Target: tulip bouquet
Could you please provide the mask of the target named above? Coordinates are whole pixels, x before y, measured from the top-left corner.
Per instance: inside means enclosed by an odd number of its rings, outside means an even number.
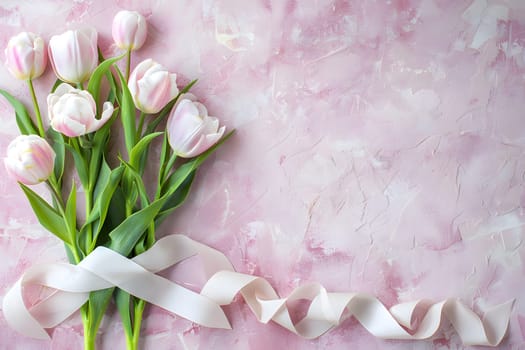
[[[4,162],[8,173],[18,181],[41,225],[62,240],[71,263],[78,264],[98,246],[105,246],[127,257],[133,257],[149,249],[156,241],[155,233],[158,225],[186,199],[196,171],[206,158],[228,137],[216,118],[209,116],[205,107],[189,91],[195,81],[178,90],[175,75],[150,58],[130,70],[130,54],[142,46],[146,38],[147,27],[144,17],[135,12],[121,11],[114,18],[112,32],[115,43],[124,52],[120,56],[104,59],[97,49],[97,33],[94,29],[71,30],[51,38],[47,50],[43,39],[33,33],[23,32],[10,39],[5,52],[7,69],[18,79],[27,80],[34,113],[30,113],[20,101],[4,90],[0,92],[13,107],[21,134],[9,144]],[[145,302],[117,288],[94,291],[81,309],[84,328],[85,349],[94,349],[96,333],[112,297],[121,316],[128,349],[137,349]],[[58,79],[47,98],[47,120],[43,116],[31,81],[43,74],[48,58]],[[52,193],[49,201],[28,186],[44,182]],[[152,146],[157,141],[161,151],[154,166],[147,163]],[[144,173],[154,171],[154,184],[144,183]],[[114,134],[123,134],[124,143],[120,148]],[[116,63],[125,58],[125,72],[121,71]]]

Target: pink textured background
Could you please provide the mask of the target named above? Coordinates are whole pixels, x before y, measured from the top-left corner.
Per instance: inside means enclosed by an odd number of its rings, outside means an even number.
[[[272,0],[179,1],[157,0],[78,1],[44,0],[33,6],[32,2],[2,1],[0,5],[0,47],[5,47],[9,37],[24,29],[36,32],[45,37],[88,24],[96,27],[100,34],[99,43],[107,55],[118,53],[111,45],[110,22],[119,9],[134,9],[147,16],[150,31],[146,45],[133,60],[152,57],[179,74],[181,83],[199,77],[194,92],[206,103],[211,114],[239,132],[201,169],[189,201],[158,231],[163,234],[180,232],[223,251],[239,271],[258,274],[268,279],[282,296],[309,280],[320,282],[332,291],[360,291],[373,293],[388,306],[413,299],[458,297],[478,313],[493,305],[516,297],[507,338],[501,348],[525,348],[524,262],[525,188],[525,2],[518,0],[412,0],[316,1]],[[461,341],[448,325],[434,340],[413,342],[385,341],[373,338],[355,320],[347,320],[340,327],[315,340],[303,340],[273,324],[260,325],[241,300],[226,309],[234,328],[230,331],[201,328],[154,307],[146,317],[143,338],[144,349],[462,349]],[[0,166],[0,298],[28,266],[44,262],[66,260],[60,242],[40,228],[20,190]],[[10,330],[0,312],[0,349],[81,349],[82,329],[78,314],[55,329],[51,342],[30,340]],[[101,350],[125,348],[117,314],[108,314],[99,337]],[[0,153],[4,154],[7,143],[18,134],[11,109],[0,99]],[[30,102],[25,85],[11,77],[2,65],[0,69],[0,86]],[[50,69],[36,84],[42,104],[54,78]],[[178,271],[179,281],[195,282],[192,264]]]

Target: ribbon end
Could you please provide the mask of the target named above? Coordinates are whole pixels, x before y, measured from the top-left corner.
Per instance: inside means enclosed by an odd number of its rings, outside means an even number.
[[[515,299],[512,299],[494,307],[486,312],[483,318],[483,322],[485,330],[487,334],[488,342],[490,346],[496,346],[502,341],[505,336],[507,332],[510,319],[510,315],[515,303]]]

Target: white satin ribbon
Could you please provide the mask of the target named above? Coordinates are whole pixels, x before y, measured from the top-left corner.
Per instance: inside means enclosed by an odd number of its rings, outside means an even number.
[[[171,235],[161,239],[150,249],[130,260],[105,247],[98,247],[78,265],[59,263],[34,266],[27,270],[4,297],[3,304],[4,315],[9,325],[21,333],[34,338],[49,339],[46,329],[54,327],[70,316],[86,302],[89,292],[116,286],[137,297],[145,300],[202,326],[227,329],[231,327],[220,305],[229,305],[237,294],[241,294],[257,319],[263,323],[273,321],[294,333],[307,338],[316,338],[336,326],[346,317],[353,316],[373,335],[385,339],[426,339],[437,333],[444,317],[450,321],[465,345],[498,345],[506,333],[513,301],[506,302],[485,313],[483,320],[457,300],[448,299],[435,304],[422,300],[396,305],[389,310],[375,297],[361,293],[329,293],[320,284],[310,284],[299,287],[286,298],[280,298],[268,281],[260,277],[235,272],[230,262],[221,252],[181,235]],[[155,274],[194,255],[199,255],[208,280],[199,294]],[[56,290],[50,296],[28,309],[24,303],[23,288],[30,285],[48,287]],[[295,324],[290,317],[289,302],[307,299],[310,303],[306,316]],[[423,315],[420,321],[416,322],[418,315]]]

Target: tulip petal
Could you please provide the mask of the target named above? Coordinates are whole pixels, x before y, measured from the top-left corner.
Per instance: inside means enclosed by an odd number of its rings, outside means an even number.
[[[56,74],[61,80],[72,83],[80,83],[87,79],[98,63],[97,42],[97,32],[92,28],[86,28],[82,30],[68,31],[60,35],[53,36],[49,42],[49,55],[52,66]]]
[[[114,109],[113,105],[109,102],[105,102],[103,105],[103,110],[100,119],[95,119],[91,125],[86,132],[88,133],[93,132],[101,128],[111,117],[113,113]]]
[[[145,18],[137,12],[133,11],[127,11],[123,10],[115,15],[112,26],[112,35],[115,42],[118,47],[125,50],[135,50],[141,47],[145,42],[147,31],[147,27]]]
[[[10,39],[5,50],[5,64],[10,73],[18,79],[26,80],[35,78],[41,75],[45,69],[47,58],[44,52],[44,43],[43,39],[32,33],[28,32],[22,32],[11,38]]]
[[[187,158],[197,156],[206,150],[218,141],[222,136],[225,130],[224,126],[219,129],[219,123],[217,118],[207,116],[207,111],[203,104],[184,99],[173,109],[167,122],[168,138],[169,144],[177,155]]]
[[[169,94],[168,102],[174,98],[176,97],[179,92],[179,90],[176,83],[177,75],[173,73],[169,74],[170,86],[171,87],[168,96]]]
[[[171,146],[175,148],[175,144],[180,146],[187,144],[194,135],[200,132],[202,125],[202,121],[198,114],[198,109],[191,101],[182,99],[168,120],[167,127],[169,131],[169,139]]]
[[[155,63],[151,58],[148,58],[138,64],[133,71],[130,76],[130,81],[133,76],[134,80],[141,79],[145,74]]]
[[[203,126],[202,131],[205,135],[206,134],[216,133],[219,127],[219,122],[217,118],[213,117],[206,116],[203,120]]]
[[[56,130],[68,136],[73,137],[83,135],[98,130],[101,126],[105,124],[112,114],[114,109],[113,105],[109,102],[104,102],[100,120],[95,118],[97,117],[96,103],[92,95],[88,91],[76,89],[67,84],[61,84],[57,89],[55,93],[48,95],[48,109],[51,126]]]
[[[25,173],[25,169],[22,167],[20,167],[20,163],[15,162],[14,160],[6,157],[5,159],[4,157],[4,165],[7,172],[9,176],[19,181],[29,185],[36,184],[33,179],[30,179]]]
[[[67,93],[71,92],[75,90],[70,84],[65,83],[61,83],[57,88],[54,93],[54,95],[61,96],[65,95]]]
[[[4,164],[8,174],[18,181],[30,185],[36,184],[45,180],[49,177],[53,170],[55,155],[53,150],[46,140],[36,135],[21,135],[14,139],[9,145],[7,151],[7,156],[4,160]]]
[[[51,126],[57,131],[69,137],[75,137],[80,135],[84,135],[86,132],[86,126],[77,121],[73,119],[67,119],[60,117],[56,117],[51,122]]]
[[[128,82],[128,87],[133,98],[136,106],[138,105],[136,97],[139,91],[138,85],[138,81],[140,81],[148,70],[155,62],[151,59],[146,59],[138,64],[135,68],[131,73]]]
[[[111,117],[114,111],[114,108],[110,101],[108,101],[103,104],[103,109],[100,120],[102,120],[105,122]]]
[[[194,157],[202,153],[208,149],[213,145],[221,139],[226,127],[222,126],[218,133],[211,134],[205,135],[201,135],[198,142],[187,152],[186,157],[191,158],[189,157]]]
[[[208,112],[207,109],[202,103],[198,102],[193,102],[198,111],[198,115],[201,117],[203,117],[208,116]]]
[[[157,71],[148,75],[139,81],[138,80],[139,92],[138,99],[140,104],[146,113],[158,113],[169,101],[169,95],[170,83],[168,79],[168,72],[164,71]]]
[[[137,65],[131,74],[128,82],[128,86],[136,107],[143,112],[148,113],[157,113],[170,101],[178,94],[178,89],[176,85],[176,75],[167,71],[163,66],[150,59],[147,59]]]

